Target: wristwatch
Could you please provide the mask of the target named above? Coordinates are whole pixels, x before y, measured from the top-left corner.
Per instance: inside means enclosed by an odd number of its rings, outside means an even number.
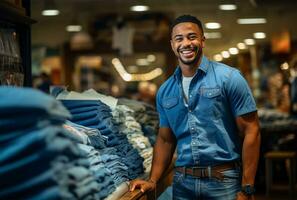
[[[253,185],[247,184],[245,185],[243,185],[241,189],[241,191],[244,195],[249,196],[253,195],[255,193],[255,189]]]

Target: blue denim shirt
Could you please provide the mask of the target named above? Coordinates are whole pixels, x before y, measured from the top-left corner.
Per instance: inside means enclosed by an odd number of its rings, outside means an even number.
[[[235,120],[237,116],[252,112],[257,110],[255,102],[248,84],[237,69],[228,66],[221,63],[210,61],[204,55],[197,71],[190,84],[189,93],[188,108],[184,104],[182,88],[182,75],[181,70],[178,66],[175,72],[160,88],[157,95],[157,107],[160,119],[160,127],[170,127],[177,139],[177,155],[176,166],[191,166],[195,165],[206,166],[219,164],[240,159],[242,141],[240,140],[239,133]]]

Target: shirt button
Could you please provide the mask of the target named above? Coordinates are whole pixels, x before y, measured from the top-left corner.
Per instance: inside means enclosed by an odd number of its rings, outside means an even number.
[[[193,126],[191,129],[192,130],[194,130]]]
[[[196,142],[192,142],[193,145],[196,145]]]
[[[192,110],[189,110],[189,112],[192,112]]]
[[[190,99],[192,96],[193,95],[190,95]]]

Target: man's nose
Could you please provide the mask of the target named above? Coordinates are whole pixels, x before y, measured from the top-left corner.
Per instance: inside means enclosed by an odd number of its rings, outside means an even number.
[[[186,39],[183,40],[182,46],[186,47],[187,46],[191,45],[191,40],[190,40],[186,38]]]

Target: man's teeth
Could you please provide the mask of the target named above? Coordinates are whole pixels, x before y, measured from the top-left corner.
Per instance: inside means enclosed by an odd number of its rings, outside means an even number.
[[[184,50],[180,52],[183,53],[187,54],[193,52],[190,50]]]

